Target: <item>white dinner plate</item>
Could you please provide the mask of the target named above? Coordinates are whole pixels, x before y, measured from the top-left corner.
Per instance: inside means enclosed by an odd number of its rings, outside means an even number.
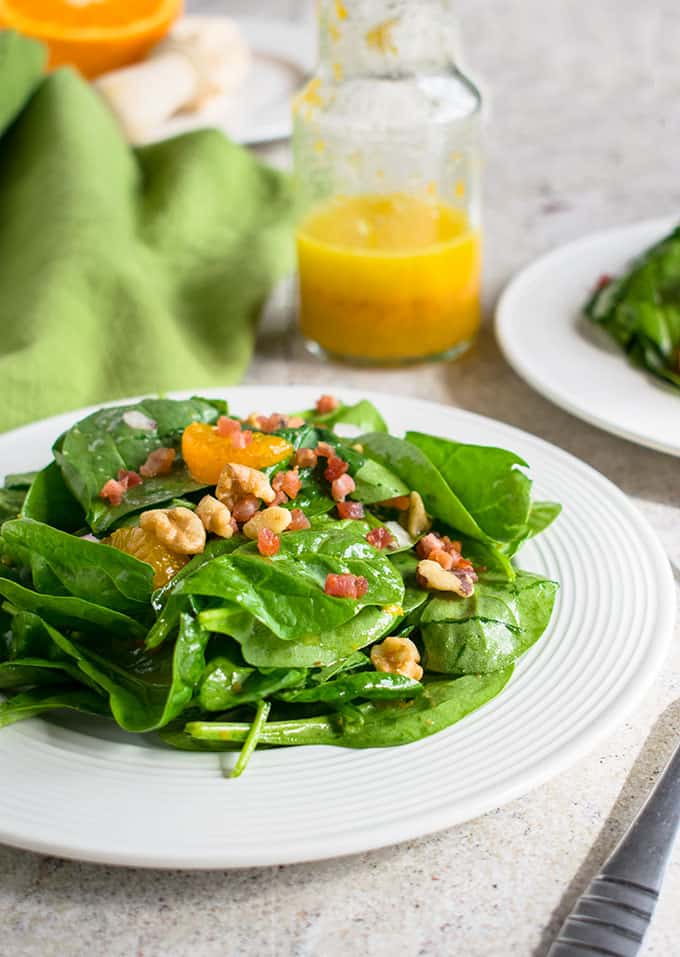
[[[497,307],[496,334],[502,351],[516,372],[541,394],[574,415],[609,432],[657,450],[680,456],[680,391],[630,364],[622,351],[609,336],[582,316],[582,308],[600,276],[620,274],[629,263],[674,228],[680,216],[674,219],[654,220],[594,234],[554,250],[527,267],[506,288]]]
[[[103,718],[30,719],[0,731],[0,841],[46,853],[113,864],[164,867],[201,868],[283,864],[348,854],[410,839],[468,820],[529,791],[585,755],[634,708],[664,661],[672,634],[675,602],[670,566],[654,533],[634,505],[613,484],[584,463],[540,439],[496,421],[425,401],[370,393],[394,432],[422,430],[468,442],[504,446],[517,452],[530,464],[537,498],[562,501],[565,510],[552,528],[521,552],[521,566],[558,580],[561,586],[551,624],[540,642],[523,658],[502,694],[452,727],[425,740],[397,748],[356,751],[330,747],[280,749],[256,753],[243,777],[230,781],[220,772],[235,756],[176,752],[146,738],[121,733]],[[0,436],[0,462],[7,473],[38,467],[46,462],[54,438],[83,414],[81,410]],[[226,395],[236,413],[264,410],[290,411],[311,405],[319,390],[306,387],[210,389],[207,395]],[[631,587],[631,541],[635,544],[635,587]],[[364,394],[341,389],[340,396],[350,403]]]
[[[235,21],[251,48],[252,62],[248,76],[242,87],[233,95],[211,99],[198,113],[172,117],[155,130],[145,142],[155,142],[192,130],[203,128],[219,128],[236,142],[252,145],[290,137],[292,128],[291,99],[314,68],[316,57],[316,33],[310,24],[297,25],[284,21],[254,18]]]

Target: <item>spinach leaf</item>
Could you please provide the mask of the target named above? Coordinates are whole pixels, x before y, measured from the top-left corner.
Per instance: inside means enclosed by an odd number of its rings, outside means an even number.
[[[134,619],[122,613],[84,600],[73,596],[50,596],[31,591],[12,581],[0,579],[0,594],[10,601],[15,608],[34,613],[59,628],[65,628],[88,632],[108,631],[121,637],[140,640],[146,638],[147,628]]]
[[[206,545],[204,552],[195,556],[165,585],[155,590],[152,596],[152,605],[155,611],[160,613],[169,597],[176,588],[179,582],[193,574],[204,565],[220,555],[229,554],[244,544],[246,540],[243,536],[239,535],[228,539],[217,538],[209,540]]]
[[[372,644],[396,629],[402,620],[427,600],[428,595],[421,589],[407,585],[401,604],[386,608],[366,607],[348,621],[336,628],[307,635],[297,640],[283,640],[251,616],[243,612],[235,605],[206,609],[199,613],[199,621],[208,630],[232,636],[240,644],[244,660],[255,667],[297,668],[336,667],[339,662],[347,662],[348,668],[353,663],[349,661],[359,649]]]
[[[121,504],[117,506],[111,506],[100,499],[92,503],[87,519],[94,534],[99,534],[123,523],[122,519],[135,513],[151,507],[169,504],[171,500],[206,488],[205,484],[194,480],[184,465],[180,461],[169,474],[147,479],[141,484],[128,489]]]
[[[243,704],[255,703],[283,689],[303,683],[306,676],[306,670],[267,668],[267,672],[260,672],[237,664],[222,656],[212,660],[207,667],[200,683],[199,698],[201,708],[207,711],[225,711]]]
[[[370,659],[367,655],[360,651],[355,651],[339,661],[335,662],[316,671],[310,676],[310,680],[315,684],[321,684],[331,680],[341,674],[358,669],[367,668],[370,664]]]
[[[504,542],[512,539],[520,533],[527,523],[531,501],[531,480],[520,470],[528,464],[514,453],[498,448],[459,443],[418,432],[406,432],[406,439],[424,453],[478,525],[490,539]],[[469,534],[467,529],[460,529]]]
[[[424,686],[414,679],[398,674],[370,671],[345,676],[311,687],[297,690],[281,691],[275,694],[276,699],[290,703],[321,703],[337,705],[358,699],[377,700],[402,700],[417,696],[423,692]]]
[[[428,513],[460,532],[482,542],[491,542],[490,538],[481,528],[424,452],[408,441],[387,434],[371,433],[360,437],[358,441],[363,447],[366,453],[397,475],[411,490],[417,490],[422,497]]]
[[[30,555],[36,590],[54,593],[51,588],[55,583],[69,594],[123,613],[142,615],[147,611],[151,597],[153,573],[151,566],[109,546],[78,538],[31,519],[20,519],[4,523],[2,531],[4,540],[10,547],[16,546]],[[47,576],[36,580],[36,570],[47,570]]]
[[[587,318],[602,327],[623,348],[631,362],[680,389],[680,368],[677,363],[680,346],[680,225],[672,233],[650,249],[634,263],[626,275],[599,287],[586,305],[584,311]]]
[[[21,517],[28,518],[51,525],[53,527],[69,532],[74,532],[85,527],[85,515],[82,507],[65,484],[61,471],[54,461],[44,469],[37,473],[28,491],[21,510]]]
[[[156,654],[150,655],[135,645],[115,639],[102,640],[95,651],[92,647],[68,638],[45,622],[43,627],[56,646],[74,661],[82,673],[108,696],[111,714],[122,729],[133,732],[146,732],[162,727],[181,713],[191,701],[205,666],[205,649],[209,635],[189,614],[183,614],[180,618],[179,632],[174,647],[169,646]]]
[[[423,612],[420,625],[424,648],[424,665],[427,671],[451,674],[487,673],[506,668],[538,640],[549,623],[557,590],[557,583],[527,572],[519,571],[513,582],[479,580],[473,595],[465,600],[457,597],[432,599]]]
[[[320,415],[316,410],[307,410],[301,413],[302,416],[331,430],[338,424],[351,425],[364,432],[387,432],[386,423],[377,409],[370,401],[364,399],[352,405],[340,404],[335,410]]]
[[[16,519],[20,513],[25,496],[25,491],[20,489],[0,489],[0,527],[5,522],[12,519]]]
[[[34,471],[33,472],[13,473],[6,475],[3,488],[13,490],[22,490],[27,491],[39,473]]]
[[[109,715],[105,700],[92,691],[70,685],[60,688],[47,687],[32,690],[16,695],[0,704],[0,729],[19,721],[43,714],[52,710],[69,709],[91,715]]]
[[[283,507],[290,509],[302,509],[307,518],[311,519],[331,512],[335,507],[336,503],[326,492],[319,479],[315,476],[310,474],[310,470],[301,470],[300,477],[303,482],[302,488],[294,500],[283,503]]]
[[[53,661],[69,662],[69,657],[62,652],[54,643],[46,631],[44,621],[33,613],[24,611],[13,611],[11,618],[11,629],[9,645],[9,658],[13,660],[30,658],[34,659],[38,658]]]
[[[532,503],[526,524],[514,539],[507,543],[502,550],[510,557],[516,554],[525,541],[538,535],[551,525],[559,515],[562,509],[560,504],[547,501],[540,501]]]
[[[513,673],[511,668],[485,675],[469,675],[451,680],[439,680],[425,683],[424,692],[408,701],[367,703],[358,706],[364,721],[350,723],[335,715],[270,722],[261,730],[260,743],[266,745],[332,745],[354,748],[391,747],[419,740],[450,726],[500,693]],[[195,721],[186,725],[184,735],[176,733],[165,739],[174,746],[194,750],[192,741],[185,742],[186,737],[210,745],[210,750],[231,750],[235,743],[244,741],[250,728],[249,724],[220,721],[211,722]]]
[[[298,668],[310,668],[333,664],[344,659],[359,649],[373,643],[391,631],[398,619],[393,612],[387,612],[377,607],[365,607],[348,621],[336,627],[292,641],[279,638],[269,629],[251,617],[241,614],[238,619],[226,609],[212,609],[199,613],[199,620],[207,629],[231,635],[239,642],[244,659],[253,667]]]
[[[407,495],[410,491],[409,487],[392,471],[374,459],[367,459],[354,475],[356,490],[350,497],[367,505],[400,496]]]
[[[76,668],[64,662],[26,658],[13,661],[0,663],[0,691],[4,691],[46,685],[63,684],[69,677],[79,683],[81,676]]]
[[[138,470],[151,452],[162,446],[178,448],[184,428],[192,422],[215,422],[224,406],[201,398],[187,400],[147,399],[134,405],[100,409],[74,425],[55,443],[54,454],[67,485],[86,513],[88,522],[94,532],[101,532],[126,513],[199,489],[201,485],[193,481],[184,467],[180,465],[171,475],[149,480],[129,491],[121,505],[113,508],[98,496],[108,479],[117,477],[119,470]],[[139,413],[156,424],[152,429],[138,429],[125,423],[130,413]]]
[[[295,640],[332,630],[354,617],[358,610],[366,606],[399,604],[404,596],[403,581],[384,555],[372,547],[365,539],[369,527],[362,521],[331,522],[324,527],[289,533],[282,535],[280,552],[270,559],[261,558],[254,543],[240,547],[230,555],[220,556],[180,582],[173,594],[195,595],[219,598],[246,610],[282,640]],[[331,597],[323,590],[328,573],[360,575],[368,580],[368,592],[359,600]]]
[[[352,618],[361,607],[398,603],[403,595],[403,584],[390,570],[389,577],[381,578],[380,570],[388,571],[382,563],[379,570],[363,560],[345,560],[313,555],[293,561],[285,557],[267,562],[254,555],[235,554],[214,560],[178,586],[182,593],[217,597],[238,605],[264,624],[279,638],[293,640],[334,629]],[[369,592],[360,600],[334,598],[325,594],[322,582],[331,573],[370,574]]]
[[[463,556],[472,562],[476,569],[484,569],[484,575],[494,577],[511,582],[516,577],[516,571],[511,561],[511,556],[505,552],[505,546],[494,544],[486,544],[458,534],[461,543]]]

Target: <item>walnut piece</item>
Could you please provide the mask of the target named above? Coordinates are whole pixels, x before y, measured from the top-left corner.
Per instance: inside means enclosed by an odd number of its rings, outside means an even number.
[[[211,495],[206,495],[200,500],[195,513],[201,521],[206,531],[227,539],[233,536],[234,531],[231,519],[231,513],[228,507]]]
[[[260,531],[267,529],[278,535],[285,531],[291,523],[291,514],[289,510],[278,506],[272,506],[256,513],[243,527],[242,531],[249,539],[257,539]]]
[[[370,653],[371,662],[376,670],[380,672],[388,672],[412,678],[419,681],[423,675],[423,669],[420,665],[420,655],[417,647],[410,639],[392,636],[387,638],[380,644],[374,645]]]
[[[416,572],[418,582],[426,588],[438,591],[454,593],[462,597],[470,597],[474,592],[474,583],[470,574],[463,571],[459,572],[445,569],[436,561],[425,559],[419,562]]]
[[[275,493],[265,473],[251,467],[232,463],[228,463],[220,474],[215,493],[217,499],[231,509],[239,498],[251,494],[269,504],[275,499]]]
[[[430,529],[432,524],[426,511],[422,498],[418,492],[412,491],[409,497],[409,505],[408,510],[402,517],[400,521],[403,526],[413,538],[419,537]]]
[[[172,552],[189,555],[199,554],[204,551],[206,542],[206,531],[200,518],[192,510],[182,507],[167,509],[156,509],[144,512],[140,517],[140,527],[151,534],[162,544]]]

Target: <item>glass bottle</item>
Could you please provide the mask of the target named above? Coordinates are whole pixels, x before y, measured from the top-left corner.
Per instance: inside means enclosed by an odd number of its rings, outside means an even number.
[[[479,124],[481,99],[476,87],[455,66],[456,26],[449,0],[320,0],[320,62],[318,70],[294,102],[294,162],[302,214],[297,233],[301,330],[312,351],[355,361],[386,364],[455,357],[469,346],[479,326],[481,257]]]

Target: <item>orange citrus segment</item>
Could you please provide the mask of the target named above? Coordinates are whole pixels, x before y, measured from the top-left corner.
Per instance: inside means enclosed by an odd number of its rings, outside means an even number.
[[[279,463],[290,456],[293,451],[292,445],[282,437],[257,432],[253,433],[252,441],[243,448],[235,448],[230,436],[222,436],[210,425],[203,423],[192,423],[184,431],[182,439],[182,456],[193,478],[197,481],[216,486],[222,470],[227,463],[236,463],[260,469]]]
[[[163,586],[173,578],[184,566],[189,560],[189,556],[177,554],[170,551],[153,536],[139,527],[124,527],[116,530],[104,542],[152,566],[154,573],[153,585],[157,588]]]
[[[144,57],[150,48],[162,39],[181,12],[183,0],[0,0],[0,24],[46,43],[49,49],[49,68],[73,64],[85,77],[92,77],[130,64]]]

